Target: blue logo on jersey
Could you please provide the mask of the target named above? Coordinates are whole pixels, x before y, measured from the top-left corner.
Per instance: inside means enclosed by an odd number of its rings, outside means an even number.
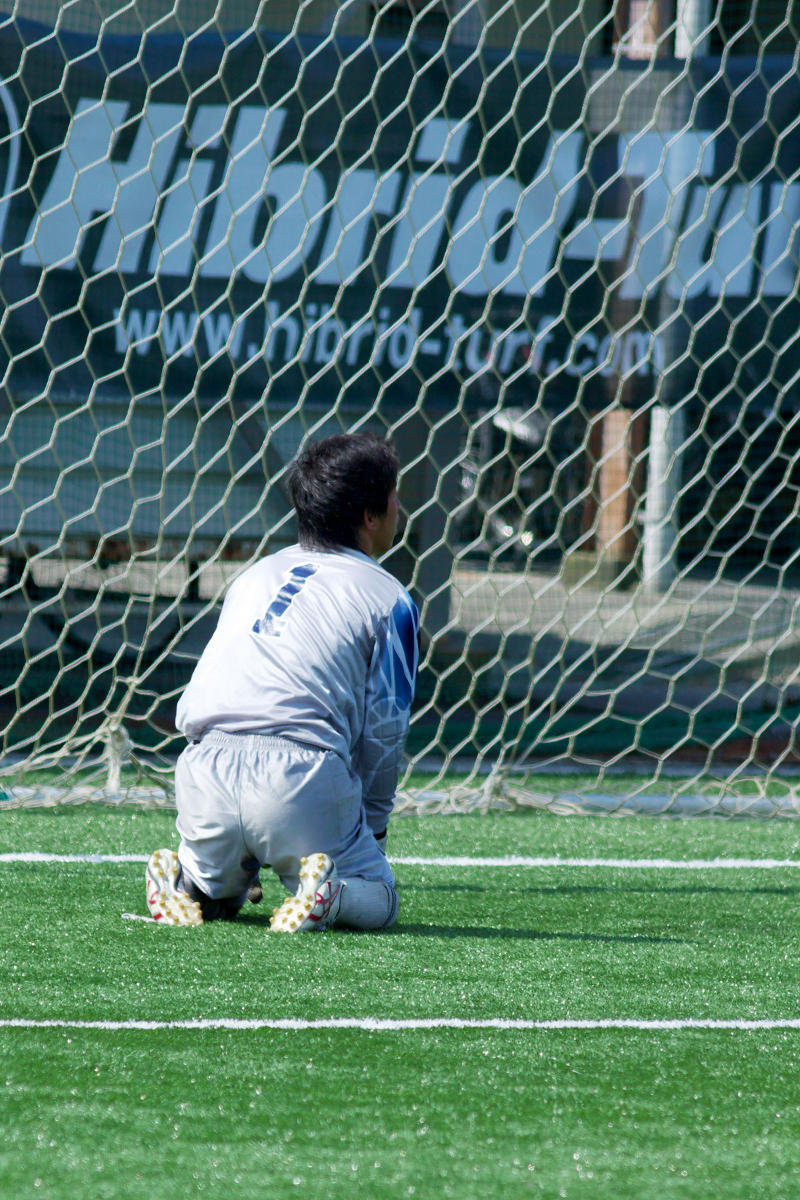
[[[318,567],[308,564],[292,567],[287,579],[282,586],[266,611],[264,617],[256,621],[252,628],[254,633],[275,636],[280,636],[280,627],[278,623],[285,615],[292,601],[308,580],[316,571]]]

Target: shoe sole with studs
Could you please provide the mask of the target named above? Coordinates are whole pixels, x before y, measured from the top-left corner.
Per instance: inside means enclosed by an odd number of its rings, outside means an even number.
[[[300,883],[297,893],[274,910],[270,925],[270,931],[294,933],[325,930],[335,917],[338,910],[337,902],[342,888],[334,863],[325,853],[317,853],[301,859]]]
[[[152,917],[158,922],[167,925],[194,926],[204,924],[200,905],[187,894],[176,886],[179,872],[178,856],[176,852],[166,849],[155,851],[148,862],[146,870],[146,896],[148,909]]]

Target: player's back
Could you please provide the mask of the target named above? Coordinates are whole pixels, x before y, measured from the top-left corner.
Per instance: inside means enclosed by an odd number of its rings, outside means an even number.
[[[393,653],[407,659],[407,673],[413,678],[414,651],[407,632],[413,631],[413,605],[404,588],[386,571],[360,551],[313,552],[294,546],[254,563],[231,585],[215,631],[178,706],[178,727],[193,741],[210,727],[232,733],[267,733],[325,747],[349,757],[364,723],[365,694],[377,641],[386,639],[385,628],[402,631],[392,635]]]

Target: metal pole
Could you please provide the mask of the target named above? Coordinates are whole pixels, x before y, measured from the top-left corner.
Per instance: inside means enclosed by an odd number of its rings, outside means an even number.
[[[656,404],[651,411],[651,419],[642,558],[642,580],[645,587],[654,592],[665,592],[676,577],[675,551],[678,537],[677,504],[680,486],[681,468],[680,459],[685,433],[684,413],[682,408]]]
[[[687,59],[692,57],[705,55],[709,52],[711,16],[711,0],[677,0],[675,36],[675,57]]]
[[[677,507],[681,482],[681,458],[685,433],[685,416],[682,408],[656,403],[651,412],[651,420],[642,555],[642,582],[644,587],[653,592],[662,592],[668,589],[678,573],[675,559],[678,536]],[[711,0],[677,0],[675,34],[675,56],[686,60],[708,52],[710,38]]]

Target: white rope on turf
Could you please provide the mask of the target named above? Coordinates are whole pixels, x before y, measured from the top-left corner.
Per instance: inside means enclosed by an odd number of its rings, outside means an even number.
[[[305,1019],[306,1018],[201,1018],[181,1020],[87,1020],[8,1018],[0,1019],[0,1028],[85,1030],[90,1031],[147,1031],[170,1030],[200,1031],[208,1030],[255,1031],[263,1030],[292,1031],[353,1030],[378,1033],[450,1029],[516,1031],[576,1031],[609,1030],[655,1032],[708,1031],[755,1031],[800,1030],[800,1018],[672,1018],[658,1019],[621,1018],[553,1019],[477,1018],[473,1019],[440,1017],[403,1019],[356,1017]]]
[[[480,868],[571,868],[585,869],[604,868],[626,870],[736,870],[761,869],[768,870],[800,868],[800,860],[769,858],[728,858],[692,859],[569,857],[555,856],[438,856],[434,857],[412,856],[390,856],[389,861],[396,866]],[[60,854],[45,852],[0,852],[0,863],[104,864],[147,863],[149,854]]]
[[[479,857],[445,856],[434,858],[412,857],[400,857],[390,859],[396,865],[408,865],[449,867],[536,868],[593,868],[673,870],[736,869],[772,869],[800,867],[800,860],[777,859],[722,858],[681,860],[661,858],[613,858],[545,856],[541,857],[523,856]]]

